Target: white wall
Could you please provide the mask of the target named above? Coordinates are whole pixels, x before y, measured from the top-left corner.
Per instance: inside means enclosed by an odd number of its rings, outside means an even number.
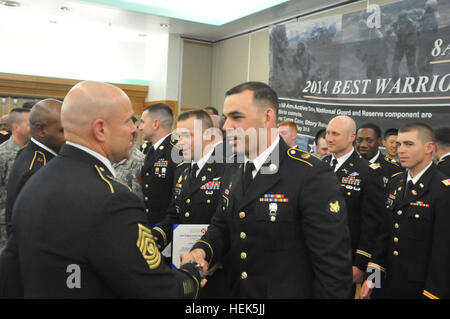
[[[34,27],[24,22],[21,26],[13,26],[0,16],[0,72],[76,79],[105,81],[118,83],[145,84],[149,79],[149,70],[143,67],[146,63],[146,52],[147,44],[143,41],[129,41],[112,36],[108,36],[106,32],[94,32],[81,26],[75,30],[46,22],[49,25]],[[139,80],[145,83],[135,83],[129,80]]]

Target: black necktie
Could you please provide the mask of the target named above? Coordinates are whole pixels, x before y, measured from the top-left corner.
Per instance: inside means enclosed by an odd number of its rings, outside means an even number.
[[[338,162],[336,158],[335,157],[332,161],[332,165],[331,166],[334,172],[336,166]]]
[[[245,165],[244,178],[244,193],[246,192],[253,179],[252,171],[256,168],[252,162],[248,161]]]
[[[191,186],[196,178],[196,173],[198,169],[198,167],[197,163],[194,163],[192,166],[190,172],[189,183]]]
[[[406,185],[405,190],[403,197],[404,198],[405,198],[409,195],[408,194],[414,186],[414,184],[411,179]]]
[[[155,150],[152,144],[150,147],[149,145],[149,149],[148,149],[146,157],[149,158],[151,157]]]

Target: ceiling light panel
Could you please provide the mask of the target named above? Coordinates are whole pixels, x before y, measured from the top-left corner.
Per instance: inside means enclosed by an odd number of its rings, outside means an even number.
[[[288,0],[217,0],[82,0],[82,1],[116,7],[127,10],[185,20],[201,23],[219,26],[288,1]]]

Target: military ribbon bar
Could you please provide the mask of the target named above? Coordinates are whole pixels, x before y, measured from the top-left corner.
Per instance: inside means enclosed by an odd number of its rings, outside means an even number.
[[[362,180],[351,177],[343,177],[341,181],[341,183],[346,184],[358,186],[360,185],[360,181]]]
[[[221,182],[210,181],[200,187],[201,190],[219,190]]]
[[[423,201],[417,201],[415,202],[411,202],[410,205],[413,206],[426,207],[430,207],[430,205],[422,202]]]
[[[288,198],[284,198],[284,195],[282,194],[265,194],[263,198],[259,198],[259,201],[262,202],[287,202],[289,201]]]

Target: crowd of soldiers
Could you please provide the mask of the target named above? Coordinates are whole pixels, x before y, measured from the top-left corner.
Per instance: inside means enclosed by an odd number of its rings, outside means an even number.
[[[122,90],[110,84],[85,81],[73,86],[63,101],[45,99],[28,108],[13,109],[1,134],[9,138],[0,145],[0,209],[1,215],[0,298],[247,298],[251,299],[280,298],[450,298],[450,278],[446,267],[450,260],[450,127],[434,129],[423,123],[411,123],[382,133],[377,125],[370,123],[359,126],[349,116],[337,116],[315,137],[316,154],[302,150],[296,146],[297,128],[293,122],[278,123],[278,100],[276,92],[266,84],[258,82],[242,83],[226,92],[222,118],[213,107],[183,112],[175,120],[171,108],[163,102],[146,107],[138,121],[133,114],[130,100]],[[170,251],[174,224],[209,224],[207,230],[188,252],[181,253],[181,268],[173,270]],[[138,129],[146,141],[139,150],[135,145]],[[385,154],[379,148],[384,144]]]

